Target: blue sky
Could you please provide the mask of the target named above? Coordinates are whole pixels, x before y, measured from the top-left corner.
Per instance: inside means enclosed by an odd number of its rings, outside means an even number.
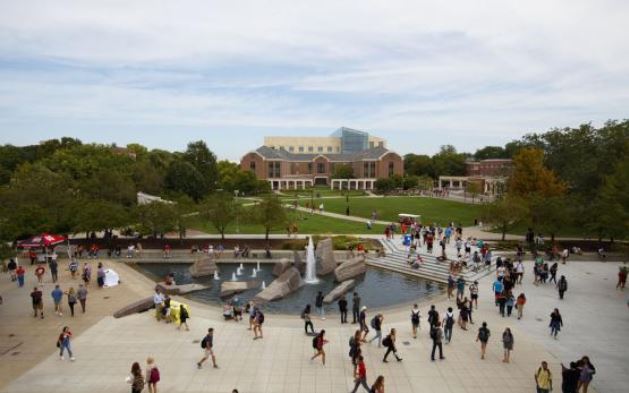
[[[328,135],[340,126],[362,129],[387,139],[391,148],[402,153],[434,153],[445,143],[467,152],[489,144],[500,145],[530,132],[590,122],[598,126],[608,119],[627,119],[629,104],[629,43],[625,26],[629,16],[629,2],[617,0],[521,1],[328,1],[307,2],[291,1],[57,1],[0,2],[0,143],[28,144],[55,137],[72,136],[87,142],[141,143],[152,148],[183,150],[188,141],[204,139],[220,158],[236,160],[245,152],[261,144],[264,135]]]

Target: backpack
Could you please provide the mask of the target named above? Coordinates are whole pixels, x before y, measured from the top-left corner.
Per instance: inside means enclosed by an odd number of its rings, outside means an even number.
[[[385,347],[387,347],[391,346],[392,342],[390,335],[387,335],[384,339],[382,343]]]
[[[312,342],[312,346],[314,349],[318,349],[318,338],[320,337],[316,336],[314,336]]]
[[[413,312],[411,318],[413,324],[419,324],[420,320],[419,314]]]
[[[157,367],[153,367],[151,370],[149,382],[152,383],[156,383],[160,381],[160,373]]]
[[[454,323],[454,319],[453,316],[448,315],[447,314],[445,323],[446,327],[451,328],[452,328]]]
[[[434,340],[437,338],[437,332],[435,327],[432,327],[430,331],[430,338]]]
[[[372,328],[376,329],[377,324],[376,319],[378,317],[374,317],[371,321],[370,325],[371,325]]]
[[[480,330],[479,328],[479,334],[478,336],[481,341],[487,341],[489,337],[489,330],[485,328],[481,328]]]
[[[261,324],[264,322],[264,314],[260,311],[258,311],[258,323]]]
[[[207,348],[207,336],[203,338],[200,344],[203,349]]]

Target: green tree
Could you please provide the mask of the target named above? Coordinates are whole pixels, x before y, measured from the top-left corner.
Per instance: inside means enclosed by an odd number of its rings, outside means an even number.
[[[571,216],[569,208],[570,204],[565,196],[554,196],[544,197],[539,195],[535,195],[529,199],[528,203],[529,207],[529,224],[537,231],[541,233],[548,233],[551,237],[551,242],[554,242],[556,236],[564,228],[569,225]]]
[[[605,236],[612,238],[628,239],[629,235],[629,155],[625,155],[622,161],[618,163],[615,171],[606,177],[597,197],[591,208],[591,213],[587,222],[587,227],[597,233],[600,241]]]
[[[332,175],[332,178],[337,179],[347,179],[354,178],[354,173],[353,168],[351,165],[347,164],[338,164],[334,166],[334,171]]]
[[[515,156],[513,160],[513,170],[507,185],[509,193],[525,198],[531,198],[536,196],[545,197],[559,196],[563,195],[566,189],[565,184],[559,179],[554,172],[545,166],[543,160],[543,150],[532,148],[526,148],[520,150]]]
[[[405,174],[409,175],[422,176],[427,176],[434,177],[434,171],[432,159],[427,155],[406,154],[404,157],[404,166]]]
[[[165,179],[165,183],[169,190],[183,193],[187,195],[197,202],[207,195],[208,191],[204,178],[201,174],[193,165],[188,162],[180,160],[175,160],[169,167]]]
[[[215,190],[219,179],[216,156],[209,149],[203,140],[189,143],[186,150],[183,154],[183,159],[191,164],[201,175],[204,180],[206,190],[210,191]]]
[[[374,183],[374,187],[378,193],[385,194],[386,194],[395,188],[392,180],[389,178],[378,178]]]
[[[461,176],[465,175],[466,164],[465,166],[466,154],[458,153],[453,145],[446,145],[441,147],[440,152],[436,154],[432,157],[432,165],[434,169],[433,177],[437,178],[440,176]]]
[[[276,228],[282,228],[288,223],[288,217],[280,199],[274,195],[263,196],[257,205],[253,209],[253,221],[263,226],[265,230],[265,239],[268,239],[269,233]]]
[[[73,228],[73,233],[87,232],[96,232],[108,229],[115,229],[124,227],[132,223],[132,218],[129,211],[120,204],[108,201],[87,199],[79,202],[76,206],[76,216]]]
[[[403,179],[402,184],[402,188],[405,190],[414,189],[418,187],[419,182],[419,178],[416,176],[404,176]]]
[[[509,158],[504,148],[499,146],[486,146],[486,147],[479,149],[474,153],[474,157],[476,160],[495,159]]]
[[[481,215],[483,222],[488,224],[499,230],[502,235],[502,240],[505,241],[505,235],[523,221],[527,217],[528,209],[526,202],[519,198],[507,196],[507,197],[497,199],[491,203],[484,204],[482,210]]]
[[[231,193],[227,192],[217,192],[212,195],[201,204],[201,216],[209,221],[221,235],[221,238],[224,239],[225,233],[229,225],[236,219],[237,209],[237,205]]]
[[[472,198],[472,202],[474,202],[476,197],[482,192],[481,184],[477,181],[468,181],[466,184],[465,191],[465,195],[469,194]]]
[[[169,232],[176,230],[179,216],[176,207],[172,203],[154,202],[149,204],[139,205],[135,208],[135,215],[138,225],[138,230],[142,235],[162,236]]]

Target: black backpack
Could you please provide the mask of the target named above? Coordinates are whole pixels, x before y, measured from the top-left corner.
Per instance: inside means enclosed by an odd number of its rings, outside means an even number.
[[[452,328],[454,323],[454,319],[453,316],[447,315],[446,318],[445,324],[448,328]]]
[[[207,348],[207,336],[203,338],[200,344],[203,349]]]
[[[488,341],[489,335],[489,330],[486,328],[480,328],[479,331],[479,339],[482,341]]]
[[[391,346],[392,342],[390,335],[387,335],[382,342],[382,344],[386,347],[387,347]]]
[[[258,323],[262,324],[264,322],[264,318],[265,318],[263,313],[260,311],[258,311]]]
[[[430,338],[434,340],[437,338],[437,332],[436,330],[437,328],[433,326],[430,331]]]
[[[318,349],[318,341],[319,337],[318,336],[314,336],[312,342],[312,346],[314,349]]]
[[[377,323],[376,318],[378,317],[374,317],[371,321],[370,325],[371,325],[372,328],[376,329]]]

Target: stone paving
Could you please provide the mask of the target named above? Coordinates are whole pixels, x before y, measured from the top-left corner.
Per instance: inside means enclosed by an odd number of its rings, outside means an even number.
[[[356,325],[340,325],[335,314],[325,321],[314,319],[315,329],[325,328],[330,342],[326,347],[327,363],[324,368],[319,360],[311,361],[311,339],[304,335],[302,322],[298,317],[267,314],[264,339],[254,341],[243,323],[223,322],[218,309],[186,300],[192,307],[191,332],[177,331],[174,326],[156,322],[149,312],[120,319],[109,318],[112,310],[138,297],[151,293],[152,282],[131,268],[114,264],[124,283],[116,288],[98,290],[92,287],[88,314],[74,318],[48,315],[43,321],[32,318],[29,295],[33,280],[20,290],[3,275],[0,284],[5,303],[1,308],[0,330],[3,349],[9,332],[15,334],[11,342],[23,342],[20,346],[0,356],[0,392],[129,392],[125,379],[133,360],[143,364],[147,356],[155,357],[161,372],[160,392],[229,392],[236,387],[241,392],[348,392],[352,386],[352,369],[348,356],[348,340]],[[587,353],[598,369],[592,386],[599,392],[624,393],[629,379],[626,330],[629,325],[626,293],[614,290],[618,263],[570,262],[566,266],[560,265],[560,274],[567,274],[570,287],[565,300],[559,301],[552,286],[532,286],[529,262],[523,290],[529,299],[523,320],[501,318],[492,303],[491,276],[481,280],[480,307],[473,315],[476,323],[469,332],[455,327],[452,344],[444,346],[446,360],[431,363],[429,358],[431,346],[425,322],[428,305],[433,302],[441,313],[452,303],[443,296],[421,302],[422,330],[418,339],[414,341],[410,335],[409,304],[383,310],[368,310],[372,316],[375,311],[384,311],[384,330],[397,327],[399,353],[405,359],[400,364],[392,360],[387,364],[380,362],[384,351],[371,344],[365,350],[369,382],[380,374],[385,375],[386,392],[534,392],[533,374],[541,360],[548,360],[555,377],[555,391],[560,389],[560,361],[567,362]],[[220,369],[196,369],[195,362],[202,356],[198,341],[210,325],[216,329],[215,348]],[[71,325],[76,335],[72,344],[77,362],[59,361],[54,342],[63,324]],[[486,361],[480,361],[478,344],[474,340],[478,323],[486,319],[492,332]],[[511,364],[501,363],[502,349],[499,337],[506,326],[512,327],[515,338],[515,348]],[[557,341],[548,336],[548,315],[553,307],[560,307],[566,324]],[[46,310],[51,310],[49,295],[52,284],[45,284]]]

